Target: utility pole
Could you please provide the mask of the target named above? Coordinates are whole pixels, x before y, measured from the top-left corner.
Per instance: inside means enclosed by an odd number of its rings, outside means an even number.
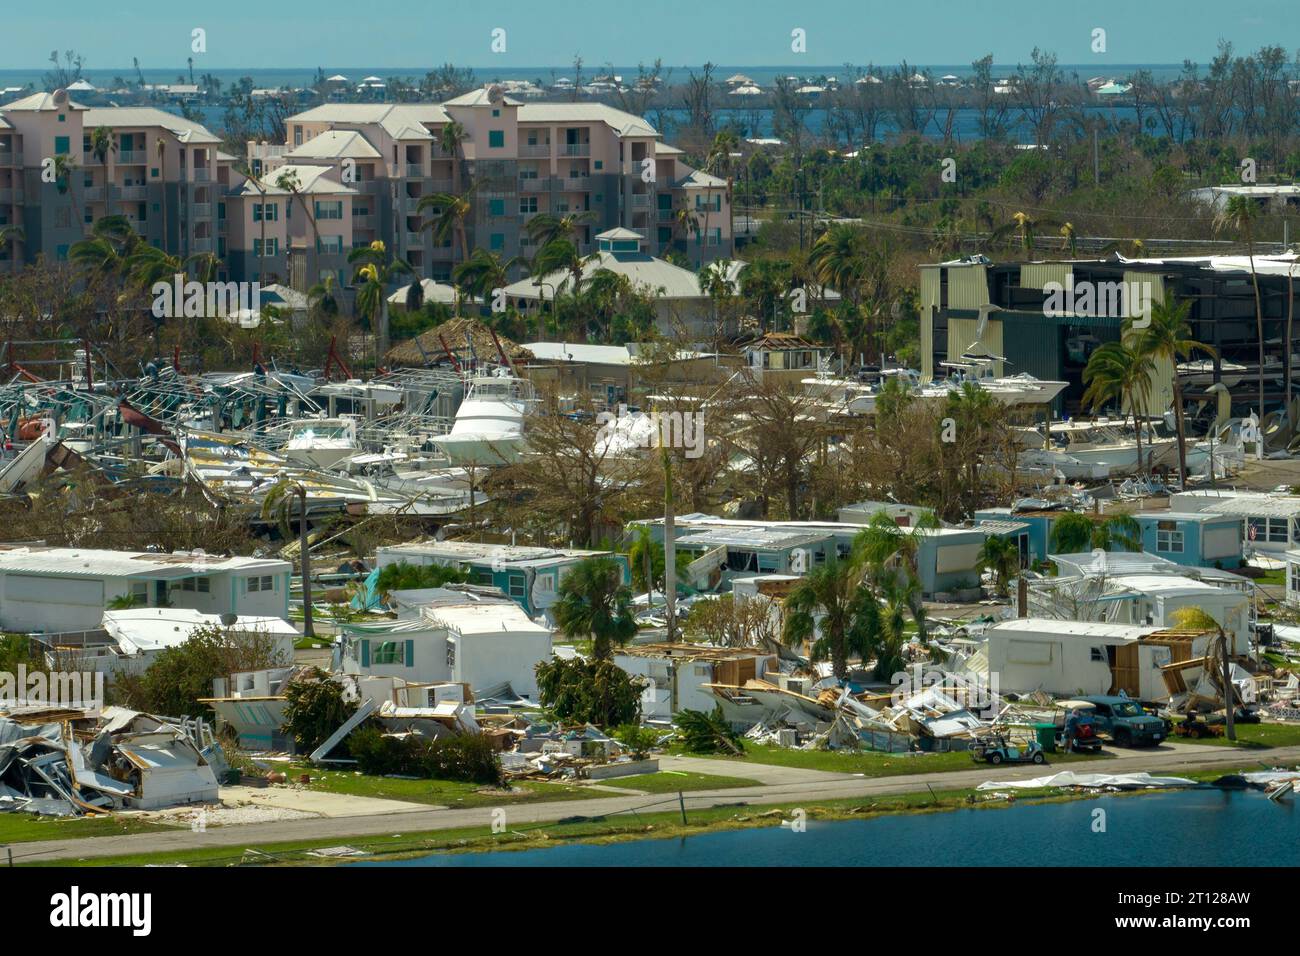
[[[675,540],[675,507],[672,484],[672,467],[670,450],[664,441],[663,421],[657,423],[663,463],[665,485],[664,500],[665,507],[664,522],[665,584],[665,603],[667,627],[667,641],[674,642],[677,636],[675,602],[676,577]]]
[[[307,492],[303,483],[298,483],[295,489],[300,501],[299,543],[304,613],[304,636],[313,637],[314,635],[308,526],[307,519]]]
[[[1099,186],[1100,182],[1099,152],[1098,123],[1094,120],[1093,129],[1093,154],[1094,176],[1094,184]]]

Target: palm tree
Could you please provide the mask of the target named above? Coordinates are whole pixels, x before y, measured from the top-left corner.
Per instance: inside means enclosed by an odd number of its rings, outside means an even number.
[[[997,592],[1001,597],[1008,594],[1010,580],[1020,569],[1020,551],[1017,542],[1013,539],[990,534],[986,538],[980,552],[980,565],[993,574]]]
[[[433,218],[424,224],[426,228],[430,228],[435,239],[440,243],[445,242],[453,235],[458,238],[462,262],[469,258],[466,223],[473,209],[473,197],[477,186],[471,185],[463,194],[435,193],[421,197],[416,206],[417,213],[433,212]]]
[[[163,228],[161,242],[161,248],[165,251],[167,247],[169,224],[168,209],[165,191],[161,202],[162,214],[162,222]],[[165,161],[165,155],[166,143],[163,137],[159,136],[156,142],[157,159],[160,175],[166,180]],[[265,250],[265,242],[263,242],[263,250]]]
[[[311,227],[313,238],[313,249],[319,254],[320,239],[319,230],[316,220],[308,206],[297,171],[290,167],[281,171],[275,181],[276,187],[289,193],[291,203],[296,197]],[[315,270],[310,269],[312,257],[310,251],[305,262],[304,278],[313,274]],[[292,277],[292,268],[289,273]],[[292,244],[290,239],[290,248]]]
[[[612,658],[614,644],[623,645],[637,632],[637,625],[631,609],[631,591],[623,582],[623,565],[610,557],[593,557],[576,563],[560,583],[558,589],[558,599],[552,608],[558,630],[570,639],[583,640],[589,638],[593,641],[592,656],[596,661],[608,661]]]
[[[872,591],[863,584],[861,571],[852,561],[841,560],[833,549],[827,555],[826,561],[798,580],[785,601],[786,616],[782,634],[782,642],[792,648],[806,641],[812,641],[811,656],[814,661],[831,659],[834,675],[842,680],[848,676],[848,656],[855,653],[865,659],[878,638],[880,629],[880,608]]]
[[[1259,417],[1264,415],[1265,354],[1262,301],[1254,259],[1253,224],[1258,215],[1259,208],[1251,197],[1237,195],[1229,197],[1224,207],[1216,218],[1216,226],[1221,229],[1232,229],[1242,235],[1247,245],[1249,265],[1255,302],[1257,329],[1258,357],[1258,379]],[[1289,341],[1284,345],[1288,352],[1291,346]]]
[[[459,193],[460,169],[459,153],[466,134],[462,125],[454,120],[451,120],[442,128],[439,139],[441,151],[452,159],[453,178],[452,183],[453,193]]]
[[[490,299],[495,289],[501,288],[509,283],[509,270],[518,263],[516,259],[506,261],[497,253],[477,246],[469,259],[459,264],[453,269],[452,278],[458,289],[463,288],[473,296],[477,296],[484,300]]]
[[[310,309],[318,311],[321,316],[332,317],[338,314],[339,308],[336,296],[336,280],[332,273],[324,276],[322,280],[311,287],[307,292]]]
[[[259,177],[254,171],[251,166],[245,163],[235,167],[237,173],[245,177],[246,181],[257,191],[261,200],[261,213],[260,217],[261,225],[261,255],[265,258],[266,244],[267,202],[267,189]],[[259,262],[258,267],[259,274],[263,271]]]
[[[1036,219],[1023,212],[1016,212],[1010,221],[994,229],[987,243],[991,245],[1013,234],[1018,234],[1021,247],[1027,257],[1032,258],[1036,234],[1044,229],[1059,228],[1061,224],[1057,221],[1045,218]]]
[[[1077,258],[1077,240],[1075,226],[1070,222],[1064,222],[1060,228],[1059,233],[1062,237],[1062,251],[1068,251],[1070,258]]]
[[[9,224],[10,225],[0,225],[0,252],[14,243],[25,242],[25,234],[21,226]]]
[[[542,213],[533,217],[526,223],[525,230],[529,237],[540,249],[557,240],[564,239],[576,243],[579,230],[585,226],[596,221],[596,214],[591,211],[581,211],[560,216],[550,213]]]
[[[556,239],[541,248],[534,259],[534,273],[541,276],[557,271],[566,271],[572,281],[571,293],[576,297],[579,293],[586,266],[597,258],[596,256],[583,257],[576,244],[567,239]]]
[[[1174,409],[1178,444],[1180,484],[1185,488],[1187,479],[1186,446],[1182,391],[1177,372],[1177,363],[1187,358],[1195,351],[1203,352],[1212,357],[1216,355],[1215,349],[1192,338],[1191,327],[1187,320],[1191,305],[1190,301],[1174,304],[1170,300],[1153,303],[1146,327],[1141,330],[1134,344],[1138,354],[1151,359],[1168,362],[1172,370]],[[1132,318],[1125,323],[1132,332]]]
[[[110,129],[103,126],[97,126],[90,132],[90,141],[91,153],[102,166],[106,166],[109,153],[117,151],[117,145]],[[112,212],[111,194],[108,188],[109,178],[105,169],[104,181],[105,185],[105,197],[108,213]]]
[[[1142,474],[1143,466],[1142,443],[1142,422],[1139,417],[1139,409],[1144,410],[1151,390],[1154,364],[1150,357],[1121,342],[1108,342],[1097,348],[1089,358],[1083,374],[1083,381],[1086,386],[1082,401],[1096,411],[1109,404],[1127,405],[1133,415],[1138,458],[1138,474]]]
[[[1204,608],[1194,607],[1185,607],[1174,612],[1175,621],[1180,628],[1211,630],[1217,631],[1218,654],[1222,669],[1220,675],[1216,675],[1222,686],[1225,710],[1225,731],[1227,740],[1236,741],[1235,722],[1235,711],[1236,697],[1231,678],[1231,654],[1227,635],[1222,626]]]
[[[72,177],[78,167],[74,160],[67,154],[59,154],[54,157],[53,168],[55,179],[56,191],[61,195],[69,195],[74,213],[75,221],[80,225],[82,217],[73,184]]]
[[[1141,551],[1141,529],[1135,518],[1130,515],[1118,514],[1099,520],[1081,512],[1069,512],[1061,515],[1053,524],[1050,541],[1052,552],[1060,554],[1074,554],[1089,550],[1110,550],[1117,548],[1127,551]]]
[[[728,204],[730,241],[731,243],[730,258],[735,258],[734,208],[732,204],[732,197],[734,178],[734,166],[732,154],[739,150],[739,139],[735,133],[729,129],[724,129],[715,134],[714,140],[706,159],[706,171],[726,179],[726,192]]]
[[[348,256],[348,264],[357,265],[352,282],[359,285],[354,306],[358,314],[367,317],[375,344],[375,366],[379,365],[379,358],[388,351],[388,312],[387,289],[398,275],[411,275],[413,271],[409,264],[401,259],[388,260],[385,244],[378,239],[369,245],[356,248]]]

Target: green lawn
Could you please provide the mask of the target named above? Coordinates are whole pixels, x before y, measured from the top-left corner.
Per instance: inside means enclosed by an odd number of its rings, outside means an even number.
[[[41,817],[31,813],[9,812],[0,814],[0,845],[37,841],[120,835],[155,829],[159,825],[124,817],[62,818]],[[0,865],[4,865],[7,857],[0,851]]]
[[[958,752],[922,754],[890,754],[867,752],[803,750],[767,745],[758,745],[746,742],[744,756],[710,755],[711,759],[726,759],[741,763],[745,761],[804,769],[859,774],[870,777],[880,777],[920,773],[934,773],[970,769],[977,764],[968,752]],[[1069,754],[1047,754],[1048,764],[1055,764],[1098,759],[1087,755]]]
[[[461,808],[500,805],[503,801],[510,803],[589,799],[596,795],[581,787],[559,782],[537,781],[522,781],[512,784],[509,789],[490,788],[479,784],[454,781],[415,779],[363,775],[347,769],[322,771],[309,765],[294,765],[285,771],[293,782],[304,772],[312,777],[307,789],[325,792]]]
[[[635,775],[604,780],[594,781],[602,786],[656,793],[669,793],[762,786],[758,781],[747,778],[678,771],[661,771],[656,773]]]
[[[1234,728],[1238,739],[1235,744],[1224,737],[1204,738],[1197,740],[1174,737],[1170,739],[1193,744],[1224,746],[1236,746],[1248,749],[1267,749],[1273,747],[1295,746],[1300,744],[1300,726],[1285,724],[1239,724]]]

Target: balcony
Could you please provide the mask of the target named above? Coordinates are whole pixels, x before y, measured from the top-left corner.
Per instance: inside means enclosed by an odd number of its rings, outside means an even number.
[[[635,193],[630,196],[630,206],[634,209],[649,209],[651,196],[647,193]]]
[[[544,144],[520,144],[518,148],[518,153],[521,158],[549,158],[551,155],[551,146],[548,142]]]
[[[423,165],[418,163],[412,164],[408,163],[405,167],[406,177],[418,179],[427,178],[428,174]]]
[[[143,186],[123,186],[118,189],[119,198],[123,201],[143,201],[147,199],[147,187]]]
[[[590,157],[590,143],[567,143],[562,146],[562,155],[570,157]]]
[[[376,217],[373,215],[354,215],[351,220],[353,230],[362,229],[373,230],[375,227]]]
[[[206,183],[211,181],[211,171],[206,168],[196,168],[193,172],[193,181]]]
[[[661,208],[657,210],[657,221],[663,223],[669,223],[675,221],[676,211],[677,210]]]
[[[212,251],[213,245],[211,237],[197,237],[192,240],[191,245],[192,251],[203,253]]]
[[[4,188],[0,190],[0,206],[22,202],[22,190],[8,188]]]
[[[84,201],[88,203],[102,202],[105,198],[105,188],[101,186],[85,187],[83,195]]]
[[[228,231],[228,220],[224,219],[219,219],[217,222],[217,235],[226,235]]]
[[[580,176],[576,177],[569,177],[561,180],[561,187],[564,191],[571,192],[586,192],[592,189],[591,181],[589,176]]]
[[[519,183],[519,187],[520,191],[528,193],[541,192],[548,192],[550,188],[551,179],[547,178],[530,177],[528,178],[520,178]]]
[[[116,155],[118,165],[145,165],[149,162],[147,152],[143,150],[119,150]]]
[[[22,152],[10,149],[0,149],[0,167],[6,167],[10,166],[19,167],[22,165]]]
[[[434,179],[429,181],[429,189],[431,193],[452,193],[454,190],[454,184],[452,180],[448,179]]]
[[[455,248],[451,245],[445,245],[443,246],[435,246],[430,251],[430,258],[434,261],[452,261],[456,258]]]
[[[406,232],[406,244],[408,248],[412,248],[423,249],[425,238],[425,234],[418,232]]]
[[[103,164],[99,156],[95,153],[91,151],[83,151],[82,167],[94,166],[98,166]]]
[[[207,220],[212,218],[212,203],[194,203],[190,207],[192,218],[198,220]]]

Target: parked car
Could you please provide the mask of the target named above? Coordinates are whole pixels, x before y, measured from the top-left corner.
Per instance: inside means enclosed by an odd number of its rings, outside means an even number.
[[[1098,731],[1107,735],[1117,746],[1155,746],[1169,736],[1170,728],[1168,721],[1147,712],[1139,702],[1125,696],[1098,695],[1080,698],[1081,701],[1092,705],[1093,718]]]

